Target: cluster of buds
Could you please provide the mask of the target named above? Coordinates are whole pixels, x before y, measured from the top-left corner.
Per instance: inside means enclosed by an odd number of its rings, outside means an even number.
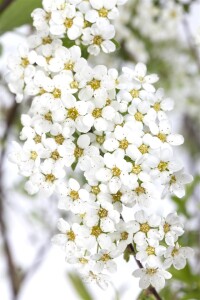
[[[175,212],[166,216],[148,215],[144,210],[172,193],[179,197],[184,195],[184,185],[192,180],[191,176],[184,173],[182,165],[174,159],[173,148],[183,143],[183,137],[172,132],[167,112],[173,109],[173,101],[165,96],[162,89],[155,90],[154,84],[159,80],[156,74],[148,75],[146,66],[140,62],[132,68],[124,67],[120,73],[115,69],[109,69],[103,65],[91,66],[81,53],[82,45],[87,46],[88,52],[98,55],[100,47],[107,52],[114,49],[111,39],[115,31],[110,22],[118,13],[117,7],[126,1],[107,1],[53,0],[49,1],[43,0],[44,9],[37,9],[32,13],[37,32],[30,38],[28,48],[21,47],[18,57],[9,60],[10,73],[8,77],[10,89],[17,95],[17,101],[21,101],[24,97],[33,97],[29,112],[21,117],[23,128],[20,134],[23,145],[13,143],[14,150],[10,157],[13,162],[17,164],[20,174],[28,178],[25,187],[29,194],[42,192],[49,196],[53,193],[59,197],[58,207],[67,212],[69,217],[67,221],[61,218],[58,223],[59,234],[54,237],[53,242],[64,248],[67,262],[76,266],[80,271],[86,281],[96,281],[102,288],[106,287],[109,280],[109,273],[115,272],[117,268],[115,258],[123,254],[129,244],[134,247],[137,259],[144,265],[142,269],[136,270],[134,274],[140,278],[140,287],[145,288],[150,284],[159,289],[164,286],[165,280],[171,276],[166,270],[173,264],[176,269],[183,268],[192,249],[178,245],[178,239],[183,233],[183,225]],[[67,48],[63,44],[63,34],[81,44]],[[127,221],[124,215],[124,209],[129,210],[131,216],[133,206],[136,211],[131,220]],[[69,175],[72,169],[74,175]]]

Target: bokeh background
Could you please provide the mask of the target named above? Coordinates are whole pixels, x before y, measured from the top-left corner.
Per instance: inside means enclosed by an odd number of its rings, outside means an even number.
[[[136,266],[133,257],[128,263],[122,258],[118,259],[118,273],[112,276],[113,284],[105,292],[96,286],[85,286],[75,272],[65,262],[64,252],[51,245],[51,238],[56,231],[56,223],[61,213],[57,210],[57,199],[53,197],[46,199],[38,196],[30,197],[24,190],[24,178],[17,175],[17,167],[8,161],[8,154],[12,147],[11,140],[19,140],[19,133],[21,129],[20,115],[28,111],[31,99],[17,106],[14,97],[9,91],[6,84],[6,63],[8,56],[17,52],[18,45],[26,43],[27,38],[32,32],[30,13],[35,8],[41,6],[41,0],[0,0],[0,101],[1,105],[0,116],[1,159],[0,166],[0,300],[31,300],[35,299],[84,300],[137,300],[154,299],[140,293],[137,280],[133,278],[132,273]],[[154,207],[154,212],[169,212],[176,210],[181,216],[185,225],[186,232],[181,241],[182,245],[193,247],[195,251],[195,255],[189,262],[185,269],[178,271],[172,270],[173,278],[167,284],[166,288],[160,293],[165,300],[200,300],[200,163],[200,4],[198,0],[192,1],[164,0],[129,0],[120,12],[120,17],[115,24],[117,31],[116,39],[119,44],[117,52],[111,55],[104,55],[91,59],[91,63],[98,64],[102,63],[119,69],[123,65],[131,65],[140,61],[147,64],[149,72],[159,74],[160,80],[156,87],[164,87],[167,95],[175,100],[175,108],[170,117],[174,129],[185,136],[185,144],[176,151],[176,156],[184,162],[185,169],[194,176],[194,180],[187,188],[185,197],[181,200],[175,197],[171,200],[167,200]]]

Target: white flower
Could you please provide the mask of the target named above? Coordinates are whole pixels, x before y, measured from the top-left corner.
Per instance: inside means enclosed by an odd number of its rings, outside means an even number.
[[[168,179],[169,175],[174,173],[182,168],[181,164],[174,160],[172,160],[173,156],[173,153],[170,147],[163,146],[162,149],[152,151],[152,154],[148,156],[148,157],[145,162],[151,169],[150,174],[151,177],[154,178],[160,177],[163,182],[167,177]]]
[[[115,82],[113,78],[110,75],[106,67],[102,65],[98,65],[92,69],[90,69],[88,74],[87,81],[85,85],[80,91],[78,96],[80,100],[85,101],[91,100],[94,96],[96,102],[97,101],[103,106],[105,105],[109,95],[109,91],[115,88]]]
[[[86,209],[88,209],[83,206],[86,206],[88,201],[89,201],[89,195],[88,191],[80,187],[80,184],[75,179],[71,178],[70,178],[67,185],[64,181],[58,188],[58,191],[61,197],[58,204],[58,208],[60,209],[69,210],[75,213],[81,214],[85,213]]]
[[[163,189],[162,197],[166,197],[164,196],[169,192],[174,194],[178,197],[181,198],[185,196],[185,190],[184,185],[190,183],[193,179],[193,177],[189,174],[184,173],[184,170],[182,169],[179,171],[175,172],[171,175],[166,178],[163,183],[165,186],[164,191]]]
[[[160,289],[164,288],[165,284],[165,279],[169,279],[173,276],[170,273],[165,270],[154,263],[150,263],[152,264],[146,264],[145,268],[139,269],[133,272],[133,275],[140,278],[139,284],[140,288],[145,289],[149,287],[149,285],[151,285],[156,288],[155,289],[159,291]]]
[[[165,241],[167,245],[173,246],[174,244],[177,240],[179,236],[183,235],[184,232],[183,225],[180,220],[180,219],[177,215],[177,213],[171,213],[167,215],[167,217],[162,219],[162,222],[160,227],[160,231],[161,235],[165,238]]]
[[[34,141],[30,140],[23,145],[23,149],[18,143],[14,142],[13,143],[13,147],[14,149],[12,153],[10,153],[9,158],[12,162],[16,163],[19,169],[20,174],[24,176],[28,177],[35,172],[36,172],[40,165],[41,157],[43,153],[44,149],[42,145],[40,144],[35,144]]]
[[[100,287],[105,290],[106,288],[107,290],[110,281],[110,277],[109,276],[105,274],[101,274],[95,273],[92,271],[87,272],[89,273],[82,274],[83,281],[87,282],[88,283],[95,283]]]
[[[164,90],[160,88],[156,92],[153,96],[153,97],[148,98],[150,99],[150,103],[152,108],[151,109],[156,116],[157,116],[159,120],[166,119],[167,117],[167,116],[165,112],[170,111],[172,110],[174,106],[174,101],[169,98],[164,99]]]
[[[52,12],[50,22],[49,20],[51,34],[61,36],[66,33],[69,39],[72,40],[76,40],[82,33],[82,29],[84,25],[84,21],[82,13],[78,12],[75,7],[74,5],[66,4],[64,10],[56,10]]]
[[[57,245],[62,247],[65,251],[69,253],[73,253],[73,251],[76,251],[77,247],[83,247],[84,245],[84,240],[86,236],[87,230],[85,230],[84,226],[82,226],[76,223],[74,223],[71,225],[63,219],[61,217],[58,222],[58,228],[61,233],[54,236],[52,240],[53,243]]]
[[[113,154],[107,153],[104,155],[104,159],[105,167],[100,169],[96,172],[96,179],[102,182],[109,182],[109,188],[111,193],[115,194],[121,188],[122,184],[122,183],[126,185],[126,175],[131,171],[132,167],[133,166],[124,159],[124,154],[120,150],[116,150]]]
[[[62,168],[62,166],[56,166],[52,163],[45,161],[44,163],[40,165],[40,169],[35,173],[31,175],[29,180],[26,186],[27,191],[31,194],[39,191],[43,191],[44,192],[49,196],[53,193],[55,189],[57,184],[58,184],[60,179],[61,179],[65,176],[65,172]]]
[[[138,87],[142,87],[144,89],[149,92],[154,92],[155,90],[155,89],[152,84],[158,81],[159,79],[157,75],[155,74],[150,75],[146,75],[147,71],[147,70],[146,66],[142,63],[138,63],[132,71],[130,68],[123,68],[123,72],[129,79],[130,82],[130,78],[135,81],[138,85]]]
[[[167,143],[173,146],[177,146],[183,144],[184,141],[183,136],[182,136],[178,134],[171,134],[171,126],[168,120],[161,120],[158,126],[155,122],[150,123],[149,126],[151,133],[157,138],[155,139],[158,144],[159,141],[160,145]]]
[[[136,257],[139,261],[144,262],[150,263],[153,261],[159,261],[158,258],[164,255],[166,251],[166,248],[158,243],[158,240],[154,240],[152,239],[148,240],[147,238],[147,243],[142,245],[136,245],[136,249],[137,251]]]
[[[136,212],[134,216],[135,217],[134,228],[134,235],[133,239],[135,243],[139,246],[146,245],[147,239],[148,237],[148,241],[156,241],[161,239],[161,234],[160,234],[158,229],[161,222],[161,218],[159,216],[153,215],[148,216],[143,210],[139,210],[141,211]]]
[[[113,208],[112,204],[107,202],[102,201],[99,203],[94,203],[90,208],[89,206],[83,221],[86,226],[91,227],[99,226],[102,232],[114,232],[115,230],[115,225],[119,222],[120,216],[119,212],[115,211]]]
[[[194,253],[193,249],[192,249],[188,247],[181,247],[177,242],[175,246],[170,246],[167,250],[164,256],[165,256],[165,259],[164,264],[165,268],[169,268],[172,264],[177,270],[179,270],[183,269],[186,265],[186,259],[192,257]]]
[[[116,226],[117,231],[112,234],[112,239],[118,241],[118,243],[117,248],[119,253],[123,253],[127,246],[133,242],[133,235],[135,227],[134,221],[125,222],[125,221],[120,220],[120,221]]]
[[[116,253],[116,249],[117,247],[113,245],[107,250],[100,250],[98,254],[93,255],[92,258],[95,262],[94,271],[100,273],[104,271],[105,270],[111,273],[113,273],[117,271],[117,266],[113,259],[117,256]]]
[[[92,7],[86,14],[85,17],[86,20],[92,23],[96,23],[99,18],[115,19],[118,15],[118,10],[116,6],[117,2],[117,0],[110,0],[109,2],[106,0],[94,1],[96,0],[90,0],[90,3]]]
[[[97,22],[90,27],[83,30],[83,32],[82,41],[84,45],[89,45],[88,50],[89,53],[95,56],[99,54],[101,49],[106,53],[110,53],[115,51],[116,50],[116,46],[115,45],[111,40],[114,38],[115,34],[115,30],[114,26],[110,24],[107,20],[102,19],[101,21],[100,18]]]

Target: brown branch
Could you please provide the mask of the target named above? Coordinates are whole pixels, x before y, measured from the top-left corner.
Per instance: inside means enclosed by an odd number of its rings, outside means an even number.
[[[0,6],[0,13],[1,13],[13,2],[15,1],[13,0],[4,0],[2,4]]]
[[[13,296],[14,300],[18,292],[19,282],[17,276],[16,266],[15,265],[9,241],[6,223],[4,217],[5,213],[4,215],[3,190],[3,171],[4,159],[6,152],[6,144],[10,131],[11,128],[14,121],[18,104],[14,103],[8,115],[7,120],[6,127],[4,135],[2,139],[2,144],[3,142],[0,163],[0,227],[2,235],[3,245],[5,255],[7,263],[7,265],[9,276],[11,283],[12,290]]]
[[[150,286],[146,289],[146,291],[147,293],[152,295],[158,300],[162,300],[162,299],[154,287]],[[138,260],[136,258],[136,252],[132,244],[130,244],[129,243],[128,248],[130,251],[130,253],[132,253],[139,268],[142,269],[143,267],[142,263]]]
[[[183,21],[182,22],[185,33],[190,50],[193,57],[197,64],[199,72],[200,72],[200,59],[197,47],[195,45],[192,34],[189,23],[187,19],[187,14],[183,19]]]

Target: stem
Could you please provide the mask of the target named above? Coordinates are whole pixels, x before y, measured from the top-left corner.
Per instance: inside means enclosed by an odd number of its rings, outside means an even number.
[[[15,1],[13,0],[7,0],[3,1],[3,2],[0,6],[0,13],[1,13],[13,2]]]
[[[3,146],[2,153],[1,151],[0,168],[0,227],[2,235],[3,245],[5,255],[7,263],[8,272],[11,283],[12,290],[13,296],[13,300],[17,296],[19,288],[19,282],[17,277],[16,268],[12,254],[12,253],[8,237],[8,232],[5,220],[4,219],[4,215],[3,190],[3,168],[4,160],[6,152],[6,142],[8,138],[11,127],[14,121],[15,116],[17,109],[17,105],[15,102],[12,107],[8,116],[7,121],[5,132],[2,140]]]
[[[162,300],[162,299],[154,287],[150,286],[146,289],[146,290],[148,294],[150,294],[154,296],[157,300]],[[142,263],[136,259],[136,252],[132,244],[129,244],[128,247],[130,251],[133,255],[136,262],[138,266],[138,267],[142,269],[143,267]]]
[[[185,33],[191,53],[193,57],[197,64],[199,72],[200,72],[200,59],[197,48],[194,43],[192,34],[189,23],[187,19],[187,15],[186,15],[183,20],[182,22],[184,29]]]

